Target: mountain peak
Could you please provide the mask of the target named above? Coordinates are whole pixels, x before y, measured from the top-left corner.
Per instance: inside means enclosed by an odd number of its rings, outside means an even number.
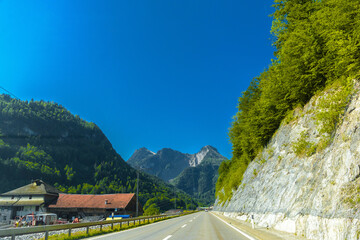
[[[218,153],[219,153],[217,149],[214,147],[210,145],[205,145],[207,146],[202,147],[200,151],[200,152],[203,151],[212,151]]]
[[[202,163],[204,160],[209,159],[216,158],[220,159],[224,159],[224,157],[220,154],[216,148],[209,145],[205,145],[207,146],[202,147],[200,151],[197,153],[192,155],[192,156],[189,162],[190,166],[194,167]]]
[[[137,152],[149,152],[153,154],[156,154],[145,147],[141,147],[143,148],[140,148],[134,151]]]
[[[155,153],[151,151],[144,147],[141,148],[136,150],[135,151],[131,157],[129,158],[127,162],[130,163],[134,163],[138,162],[139,159],[144,159],[152,156],[156,154]]]

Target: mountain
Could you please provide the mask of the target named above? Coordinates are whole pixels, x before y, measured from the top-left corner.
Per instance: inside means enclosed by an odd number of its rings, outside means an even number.
[[[62,191],[70,193],[105,193],[134,192],[136,188],[136,170],[129,166],[113,148],[110,142],[96,124],[85,121],[78,116],[72,114],[62,106],[56,103],[41,101],[23,101],[12,98],[8,95],[0,95],[0,193],[5,192],[30,183],[32,179],[41,179]],[[175,199],[173,186],[157,178],[141,172],[140,177],[139,193],[140,202],[144,205],[150,198],[154,203],[159,198],[166,198],[169,204],[165,207],[163,204],[160,209],[165,210],[174,206],[169,203]],[[198,205],[189,196],[176,189],[177,205],[186,209],[186,205]]]
[[[158,151],[156,154],[145,148],[141,148],[135,151],[133,155],[128,159],[127,163],[133,167],[138,169],[142,169],[146,172],[150,174],[154,175],[166,181],[168,181],[178,176],[182,171],[188,167],[194,167],[204,162],[216,164],[220,164],[226,158],[219,153],[218,153],[217,149],[211,146],[204,146],[198,153],[192,154],[182,153],[178,151],[168,148],[164,148]]]
[[[148,173],[158,177],[166,181],[167,181],[175,177],[185,168],[189,165],[189,156],[180,152],[167,148],[162,149],[155,154],[151,154],[151,152],[145,148],[143,148],[138,150],[131,156],[127,162],[129,164],[133,167],[137,169],[141,169]],[[140,158],[136,158],[137,155]],[[143,159],[142,156],[146,156]]]
[[[148,173],[170,182],[178,188],[208,204],[214,202],[215,198],[215,184],[218,177],[218,170],[220,163],[227,159],[219,153],[216,148],[209,146],[204,146],[198,153],[192,154],[183,153],[169,148],[160,149],[156,154],[145,148],[141,148],[135,151],[133,155],[126,162],[135,168],[142,169]]]

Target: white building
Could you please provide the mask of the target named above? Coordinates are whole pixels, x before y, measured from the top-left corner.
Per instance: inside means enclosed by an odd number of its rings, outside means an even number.
[[[47,208],[49,204],[53,203],[58,198],[60,191],[53,187],[47,184],[40,180],[36,180],[32,183],[27,185],[5,193],[0,194],[0,222],[8,222],[13,219],[17,216],[23,216],[27,214],[34,213],[47,212]]]

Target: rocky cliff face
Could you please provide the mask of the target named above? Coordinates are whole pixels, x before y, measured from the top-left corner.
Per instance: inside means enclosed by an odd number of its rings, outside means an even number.
[[[360,96],[359,87],[355,86],[355,91],[343,113],[343,117],[329,137],[324,135],[320,129],[324,122],[319,122],[318,113],[332,114],[328,109],[324,108],[324,100],[329,99],[336,93],[336,89],[326,91],[319,96],[315,96],[303,109],[297,109],[288,122],[284,121],[267,146],[249,166],[244,175],[242,183],[234,193],[230,201],[223,204],[216,202],[216,210],[238,219],[247,220],[253,215],[257,224],[296,234],[311,239],[359,239],[360,233],[360,132]]]

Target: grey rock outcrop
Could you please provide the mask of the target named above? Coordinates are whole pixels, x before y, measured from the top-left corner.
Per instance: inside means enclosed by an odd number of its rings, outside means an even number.
[[[267,146],[248,167],[243,177],[242,183],[234,193],[232,199],[224,204],[216,203],[216,210],[226,215],[243,220],[249,220],[252,214],[255,218],[255,222],[261,226],[269,227],[288,232],[311,239],[323,240],[338,239],[359,239],[360,233],[360,116],[360,88],[356,85],[356,89],[344,113],[343,119],[329,139],[332,139],[324,149],[300,154],[296,152],[296,145],[303,141],[310,148],[319,144],[323,136],[320,132],[319,123],[316,119],[316,114],[320,111],[324,111],[319,104],[322,98],[326,98],[337,90],[329,90],[321,95],[313,97],[305,107],[294,112],[293,119],[288,123],[283,122]]]

